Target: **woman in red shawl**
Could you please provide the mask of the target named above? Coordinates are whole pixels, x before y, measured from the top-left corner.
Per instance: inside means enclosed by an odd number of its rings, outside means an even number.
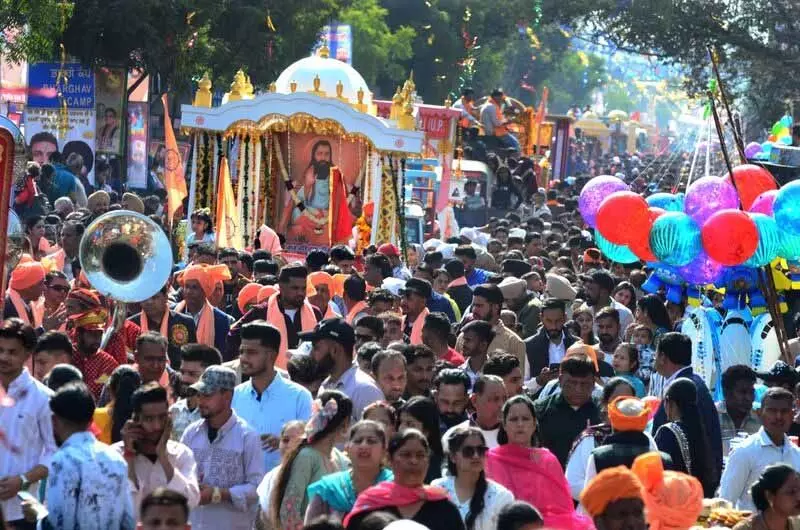
[[[344,518],[344,524],[347,529],[359,528],[363,518],[374,511],[386,511],[402,519],[410,519],[429,528],[440,528],[450,530],[465,530],[464,523],[457,508],[449,500],[447,492],[442,488],[423,485],[429,463],[430,451],[426,437],[417,429],[407,429],[393,436],[388,447],[389,458],[395,480],[381,483],[364,490],[358,497],[352,511]]]
[[[535,447],[536,420],[532,401],[525,396],[520,395],[511,398],[504,405],[502,411],[502,422],[498,435],[499,446],[490,450],[487,456],[486,467],[486,477],[504,486],[511,491],[516,499],[526,501],[538,509],[543,516],[546,527],[561,530],[581,530],[592,527],[591,520],[575,512],[570,490],[563,471],[557,459],[548,449]]]

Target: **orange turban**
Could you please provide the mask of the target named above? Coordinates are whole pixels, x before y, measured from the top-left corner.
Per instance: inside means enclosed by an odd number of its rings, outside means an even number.
[[[612,427],[614,431],[632,431],[643,432],[646,427],[649,420],[649,408],[643,400],[634,397],[626,396],[620,396],[609,402],[608,409],[608,416]]]
[[[648,405],[650,414],[649,413],[650,419],[653,419],[658,410],[660,406],[661,400],[654,396],[645,396],[642,400]]]
[[[643,499],[643,489],[640,480],[631,470],[623,465],[603,470],[593,478],[589,482],[581,494],[580,501],[583,506],[590,515],[595,518],[603,514],[606,510],[608,505],[617,501],[630,498]]]
[[[251,303],[257,301],[259,291],[263,287],[259,284],[255,283],[249,283],[242,287],[238,294],[237,303],[239,310],[244,315],[246,306]]]
[[[271,285],[261,287],[258,293],[257,298],[257,303],[261,304],[261,303],[265,302],[274,294],[278,292],[277,286]]]
[[[308,284],[316,288],[319,285],[326,285],[331,296],[333,296],[334,287],[335,281],[333,277],[329,274],[325,272],[321,271],[316,271],[318,272],[313,272],[308,275]]]
[[[597,350],[592,346],[588,345],[581,342],[578,342],[569,347],[565,352],[565,356],[568,356],[576,354],[583,354],[589,357],[592,361],[594,365],[596,371],[599,372],[598,357]]]
[[[25,254],[13,270],[10,278],[9,287],[17,291],[23,290],[33,286],[43,281],[46,273],[44,268],[41,263],[34,261],[31,256]]]
[[[681,473],[664,470],[661,455],[657,452],[649,452],[636,458],[632,468],[633,472],[638,476],[644,487],[644,499],[647,510],[647,516],[651,530],[683,530],[692,527],[695,523],[702,510],[704,493],[702,485],[695,477]]]
[[[334,287],[331,291],[331,297],[338,296],[343,296],[344,290],[344,284],[345,280],[349,277],[349,275],[340,273],[333,276],[333,283]]]
[[[87,309],[101,307],[102,303],[96,292],[90,289],[81,288],[77,288],[70,291],[67,296],[67,299],[78,301],[81,305],[83,307]]]
[[[230,272],[227,266],[222,264],[218,265],[195,264],[186,268],[182,277],[183,282],[195,280],[199,282],[206,296],[211,297],[218,282],[230,280],[231,278]]]

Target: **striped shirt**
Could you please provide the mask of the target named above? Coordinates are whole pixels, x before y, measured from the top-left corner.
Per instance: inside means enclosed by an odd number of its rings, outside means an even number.
[[[25,367],[21,374],[10,383],[6,394],[14,401],[10,407],[0,407],[0,429],[4,432],[5,440],[0,440],[0,477],[15,477],[28,472],[37,465],[49,466],[56,447],[53,435],[49,402],[52,391],[31,376]],[[23,518],[19,498],[15,496],[0,503],[6,520],[13,521]],[[35,494],[35,485],[31,484],[30,492]]]

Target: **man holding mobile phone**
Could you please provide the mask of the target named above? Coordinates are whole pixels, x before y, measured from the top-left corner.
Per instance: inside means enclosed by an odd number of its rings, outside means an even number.
[[[156,382],[152,382],[138,388],[131,397],[133,417],[125,423],[121,431],[123,441],[115,443],[112,447],[122,454],[128,465],[128,474],[134,509],[138,510],[140,500],[161,486],[185,495],[190,508],[197,506],[200,498],[195,459],[191,450],[182,443],[170,440],[171,428],[167,391]]]

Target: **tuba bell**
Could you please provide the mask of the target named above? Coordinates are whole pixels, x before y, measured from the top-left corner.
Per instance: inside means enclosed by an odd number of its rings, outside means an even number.
[[[172,271],[173,257],[171,246],[165,233],[155,222],[141,214],[121,209],[101,215],[86,228],[79,247],[79,258],[82,269],[92,287],[105,296],[117,301],[111,327],[104,333],[100,348],[105,347],[112,334],[120,328],[126,315],[125,304],[140,302],[153,296],[165,285]]]

